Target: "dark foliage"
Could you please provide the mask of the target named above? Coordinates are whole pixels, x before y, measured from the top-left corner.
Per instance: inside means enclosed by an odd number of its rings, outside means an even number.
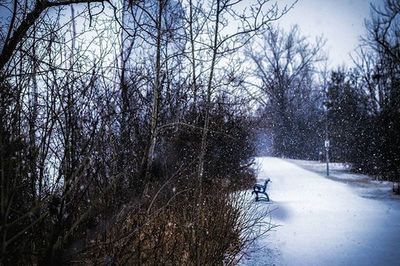
[[[254,122],[247,116],[240,113],[229,108],[229,103],[220,102],[211,109],[210,122],[209,142],[208,142],[205,167],[205,182],[209,183],[218,182],[224,180],[235,185],[240,186],[244,181],[243,177],[248,177],[251,179],[246,182],[254,181],[250,169],[252,162],[251,158],[255,155],[254,150],[254,143],[252,126]],[[163,151],[162,158],[167,158],[164,165],[160,162],[154,162],[155,172],[162,173],[161,169],[177,169],[183,166],[195,172],[195,163],[198,158],[199,151],[201,143],[201,127],[203,123],[203,111],[200,106],[198,111],[192,109],[185,118],[186,123],[181,123],[168,129],[162,139],[165,143],[165,147]]]

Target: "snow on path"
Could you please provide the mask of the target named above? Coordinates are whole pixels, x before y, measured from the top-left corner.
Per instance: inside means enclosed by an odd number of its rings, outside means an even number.
[[[390,200],[373,199],[361,197],[352,186],[331,180],[317,173],[306,170],[290,162],[278,158],[264,157],[256,159],[260,166],[258,181],[260,183],[268,176],[271,180],[267,189],[271,202],[258,202],[253,204],[264,204],[266,208],[274,209],[272,213],[272,223],[280,225],[265,238],[255,244],[247,259],[242,261],[240,265],[325,265],[400,265],[400,199]]]

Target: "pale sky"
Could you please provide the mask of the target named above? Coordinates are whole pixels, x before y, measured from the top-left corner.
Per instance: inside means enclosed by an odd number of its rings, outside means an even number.
[[[291,25],[298,24],[302,34],[313,38],[319,35],[323,35],[327,41],[325,48],[329,55],[329,66],[334,67],[344,64],[350,65],[351,61],[349,53],[353,51],[359,43],[359,36],[365,32],[364,21],[370,14],[370,3],[377,5],[381,5],[384,0],[299,0],[295,7],[277,23],[285,29],[289,29]]]

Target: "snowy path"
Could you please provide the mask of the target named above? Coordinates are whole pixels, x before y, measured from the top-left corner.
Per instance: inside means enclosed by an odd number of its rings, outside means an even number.
[[[355,188],[350,185],[328,179],[317,173],[308,171],[291,162],[276,158],[264,157],[257,160],[260,166],[259,183],[267,176],[272,180],[267,190],[272,201],[271,203],[259,202],[253,204],[264,204],[266,208],[276,209],[272,212],[272,223],[280,225],[270,233],[268,237],[262,240],[255,246],[248,259],[242,261],[241,265],[355,265],[400,265],[400,198],[377,199],[362,197]]]

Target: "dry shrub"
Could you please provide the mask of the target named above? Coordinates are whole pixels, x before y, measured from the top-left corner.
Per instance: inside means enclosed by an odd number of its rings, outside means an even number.
[[[219,186],[211,186],[202,189],[202,193],[194,189],[189,189],[167,193],[163,196],[151,197],[144,204],[138,205],[132,204],[123,208],[106,227],[104,231],[98,233],[76,264],[135,265],[231,265],[236,263],[244,253],[247,246],[258,237],[270,229],[269,223],[265,220],[268,210],[253,210],[258,206],[254,205],[248,192],[233,192]],[[148,206],[158,206],[150,208]]]

